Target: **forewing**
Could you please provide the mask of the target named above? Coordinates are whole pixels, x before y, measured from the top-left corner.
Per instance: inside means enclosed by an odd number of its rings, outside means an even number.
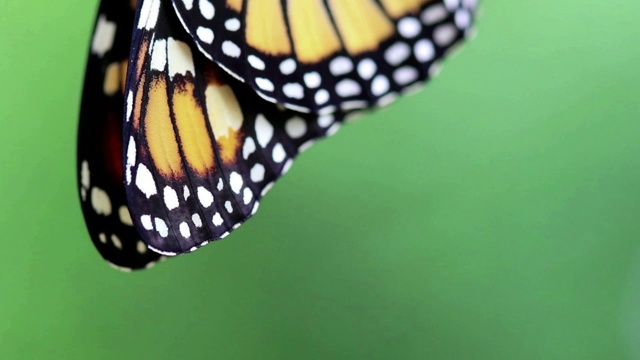
[[[184,26],[202,52],[232,74],[246,82],[265,99],[284,104],[291,109],[317,113],[329,113],[340,109],[346,111],[385,105],[403,92],[414,89],[436,74],[441,61],[450,49],[470,34],[476,7],[476,0],[299,0],[292,1],[270,0],[172,0],[176,11]]]
[[[145,242],[155,251],[169,255],[190,252],[213,240],[224,238],[257,211],[260,199],[279,177],[288,170],[297,154],[319,138],[333,133],[339,128],[342,115],[316,116],[302,115],[262,100],[248,86],[233,79],[194,48],[192,41],[180,24],[169,0],[144,0],[139,6],[127,78],[124,126],[125,161],[124,172],[127,195],[133,221]]]
[[[78,187],[80,192],[82,210],[89,233],[95,246],[104,259],[121,270],[141,269],[149,267],[160,259],[161,255],[148,250],[135,229],[127,207],[122,169],[122,122],[124,103],[123,91],[131,34],[133,28],[134,12],[127,0],[102,0],[100,5],[92,39],[92,43],[87,65],[82,99],[77,142]]]

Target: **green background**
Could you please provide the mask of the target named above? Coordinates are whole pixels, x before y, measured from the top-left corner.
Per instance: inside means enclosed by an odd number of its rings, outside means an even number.
[[[96,1],[70,0],[63,2],[6,0],[0,1],[0,241],[0,358],[170,359],[183,358],[236,359],[640,359],[640,54],[639,0],[591,1],[576,0],[484,1],[478,37],[447,63],[442,74],[423,91],[345,128],[304,154],[263,203],[257,216],[226,240],[137,274],[123,274],[105,265],[89,241],[80,210],[76,187],[75,139],[80,90]]]

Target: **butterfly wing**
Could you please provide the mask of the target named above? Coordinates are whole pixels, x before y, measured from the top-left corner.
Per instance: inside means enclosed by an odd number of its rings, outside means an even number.
[[[122,120],[124,104],[123,89],[134,17],[134,11],[127,0],[102,0],[99,9],[87,65],[82,99],[77,142],[78,185],[81,198],[81,205],[85,221],[93,243],[104,259],[114,266],[123,270],[140,269],[147,268],[159,260],[162,256],[147,249],[133,225],[127,205],[124,189],[124,178],[122,170]]]
[[[212,240],[223,238],[256,212],[261,198],[279,177],[289,169],[295,156],[319,138],[334,133],[342,120],[341,115],[313,116],[299,114],[262,100],[248,86],[233,79],[194,48],[192,41],[180,24],[169,0],[143,0],[139,5],[127,78],[123,141],[124,145],[126,193],[134,224],[150,248],[169,256],[192,251]]]
[[[291,109],[319,113],[333,112],[337,109],[349,110],[387,104],[400,93],[423,83],[437,72],[440,62],[451,47],[459,43],[470,31],[476,7],[476,0],[299,0],[292,1],[270,0],[172,0],[177,14],[199,48],[209,59],[213,59],[225,69],[247,83],[265,99],[284,104]]]

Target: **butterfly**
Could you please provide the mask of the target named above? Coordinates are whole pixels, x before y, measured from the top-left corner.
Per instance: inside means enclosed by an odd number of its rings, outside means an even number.
[[[356,109],[385,105],[394,97],[431,77],[448,51],[468,35],[475,4],[471,1],[353,1],[354,7],[339,5],[337,1],[313,2],[228,1],[142,0],[137,3],[125,0],[101,0],[87,64],[80,114],[77,151],[78,183],[82,210],[92,241],[104,259],[120,270],[145,269],[168,256],[191,252],[214,240],[222,239],[257,212],[261,199],[290,168],[295,158],[320,139],[335,134]],[[370,28],[361,24],[363,13],[374,20],[373,7],[384,16],[380,29],[391,23],[394,30],[386,35],[363,35],[363,39],[345,40]],[[328,91],[323,107],[310,106],[305,96],[292,102],[286,97],[292,87],[313,94],[314,102]],[[366,97],[342,96],[350,92],[336,90],[347,82],[386,91],[368,91]],[[225,41],[233,42],[248,57],[227,57]],[[276,94],[266,94],[255,71],[264,71]],[[310,22],[305,36],[298,35],[295,23],[302,20]],[[335,34],[341,44],[334,53],[328,49]],[[257,11],[275,19],[282,18],[280,23],[255,17]],[[285,71],[289,77],[280,76],[290,62],[296,71]],[[320,42],[316,30],[326,31]],[[284,25],[287,37],[277,35]],[[279,51],[288,42],[290,52]],[[321,16],[313,17],[309,12],[317,10]],[[332,21],[326,24],[323,13]]]

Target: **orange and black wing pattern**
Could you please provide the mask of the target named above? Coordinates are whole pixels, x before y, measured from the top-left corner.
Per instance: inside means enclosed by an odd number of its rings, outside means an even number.
[[[297,1],[247,0],[241,1],[189,0],[101,0],[86,73],[78,136],[78,185],[84,217],[92,239],[100,254],[115,267],[125,270],[144,269],[167,256],[191,252],[212,241],[222,239],[257,212],[261,199],[279,178],[289,170],[295,157],[321,138],[334,134],[351,111],[387,104],[400,94],[414,88],[436,73],[440,61],[456,43],[469,34],[476,5],[475,0],[411,0]]]
[[[142,0],[138,7],[127,77],[123,124],[124,183],[132,220],[141,237],[152,251],[166,255],[175,255],[192,251],[214,240],[224,238],[257,211],[260,200],[278,178],[288,171],[295,157],[319,138],[333,134],[341,125],[342,115],[315,115],[301,114],[263,100],[249,86],[234,79],[199,52],[177,18],[170,1]]]
[[[78,184],[83,215],[93,243],[103,258],[115,267],[123,270],[142,269],[147,268],[161,259],[161,255],[149,250],[135,228],[129,212],[125,195],[122,156],[122,121],[124,110],[124,83],[133,27],[134,9],[129,6],[129,0],[103,0],[100,5],[92,39],[92,43],[87,65],[80,114],[77,148]]]
[[[412,90],[434,76],[449,50],[470,34],[477,4],[474,0],[198,0],[171,0],[183,25],[203,53],[230,73],[248,84],[264,98],[302,112],[329,113],[339,110],[347,111],[385,105],[407,90]]]

